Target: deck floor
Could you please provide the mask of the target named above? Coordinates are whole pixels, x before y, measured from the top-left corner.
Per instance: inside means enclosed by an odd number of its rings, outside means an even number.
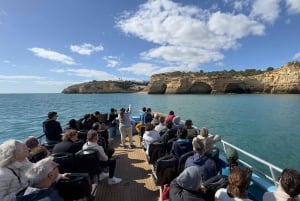
[[[142,200],[147,201],[159,201],[159,188],[155,184],[152,177],[151,171],[151,166],[148,164],[144,150],[140,147],[139,136],[135,135],[133,139],[136,146],[136,148],[132,149],[127,148],[119,147],[120,141],[120,136],[115,137],[114,143],[115,151],[114,156],[118,156],[121,157],[117,159],[117,165],[115,173],[115,176],[122,178],[123,180],[121,183],[113,185],[108,185],[107,180],[102,180],[99,185],[98,188],[95,201],[138,201]],[[125,143],[129,144],[128,142]]]

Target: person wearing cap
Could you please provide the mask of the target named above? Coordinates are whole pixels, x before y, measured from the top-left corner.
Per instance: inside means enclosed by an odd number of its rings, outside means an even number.
[[[93,149],[97,150],[99,154],[100,166],[103,167],[107,167],[107,165],[109,169],[109,173],[101,172],[99,176],[99,180],[102,180],[108,177],[108,184],[116,184],[121,182],[123,180],[120,178],[118,178],[114,176],[116,165],[116,160],[114,159],[109,158],[105,152],[102,146],[101,146],[97,143],[99,139],[99,135],[98,135],[97,131],[91,129],[91,130],[88,131],[87,136],[87,142],[83,145],[82,150],[89,149]]]
[[[192,166],[198,166],[201,170],[202,177],[203,181],[205,181],[210,178],[216,175],[217,175],[218,171],[217,166],[214,160],[206,155],[205,152],[206,154],[205,146],[202,140],[201,140],[197,137],[195,137],[192,142],[193,147],[194,155],[191,156],[187,158],[185,165],[185,168]]]
[[[48,119],[43,122],[43,132],[45,133],[47,141],[58,142],[62,141],[61,140],[61,135],[63,132],[62,128],[60,124],[57,120],[58,117],[57,112],[49,112],[48,115]]]
[[[228,175],[231,172],[234,167],[238,166],[238,160],[239,158],[238,153],[235,149],[228,147],[226,150],[226,157],[228,164],[228,168],[225,168],[224,173],[222,170],[222,173],[226,174],[224,175]]]
[[[203,196],[203,194],[201,190],[202,178],[202,174],[201,169],[197,166],[192,166],[187,168],[180,174],[180,175],[171,182],[170,187],[170,192],[169,196],[171,201],[204,201],[202,194]]]

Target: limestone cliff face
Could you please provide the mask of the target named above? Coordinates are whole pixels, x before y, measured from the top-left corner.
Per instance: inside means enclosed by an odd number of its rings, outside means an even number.
[[[61,92],[67,94],[76,93],[133,93],[138,92],[144,89],[147,84],[148,83],[142,83],[127,81],[94,81],[90,82],[69,86]]]
[[[149,94],[206,94],[229,93],[296,93],[300,93],[300,67],[299,62],[291,62],[281,68],[263,73],[259,75],[251,76],[235,76],[221,75],[213,76],[201,75],[194,73],[173,75],[166,73],[153,75],[147,88]]]

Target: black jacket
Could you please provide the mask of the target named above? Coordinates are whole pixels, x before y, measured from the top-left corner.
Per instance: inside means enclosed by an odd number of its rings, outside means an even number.
[[[59,153],[63,152],[72,153],[74,154],[80,150],[81,150],[82,147],[80,143],[76,143],[71,141],[63,141],[55,145],[52,151],[52,153]]]
[[[62,136],[60,135],[63,133],[62,128],[59,122],[54,120],[47,119],[47,120],[43,122],[43,130],[46,135],[47,140],[50,141],[61,141]]]

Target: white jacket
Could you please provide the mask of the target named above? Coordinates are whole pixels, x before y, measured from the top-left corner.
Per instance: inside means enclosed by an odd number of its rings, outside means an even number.
[[[25,172],[32,166],[32,163],[26,159],[26,160],[22,162],[18,162],[16,161],[6,167],[1,167],[0,170],[0,200],[3,201],[14,201],[17,199],[16,198],[15,194],[19,191],[28,186],[28,180],[25,176]],[[18,177],[12,172],[9,168],[13,169],[18,176]],[[20,179],[20,183],[18,178],[19,177]]]

